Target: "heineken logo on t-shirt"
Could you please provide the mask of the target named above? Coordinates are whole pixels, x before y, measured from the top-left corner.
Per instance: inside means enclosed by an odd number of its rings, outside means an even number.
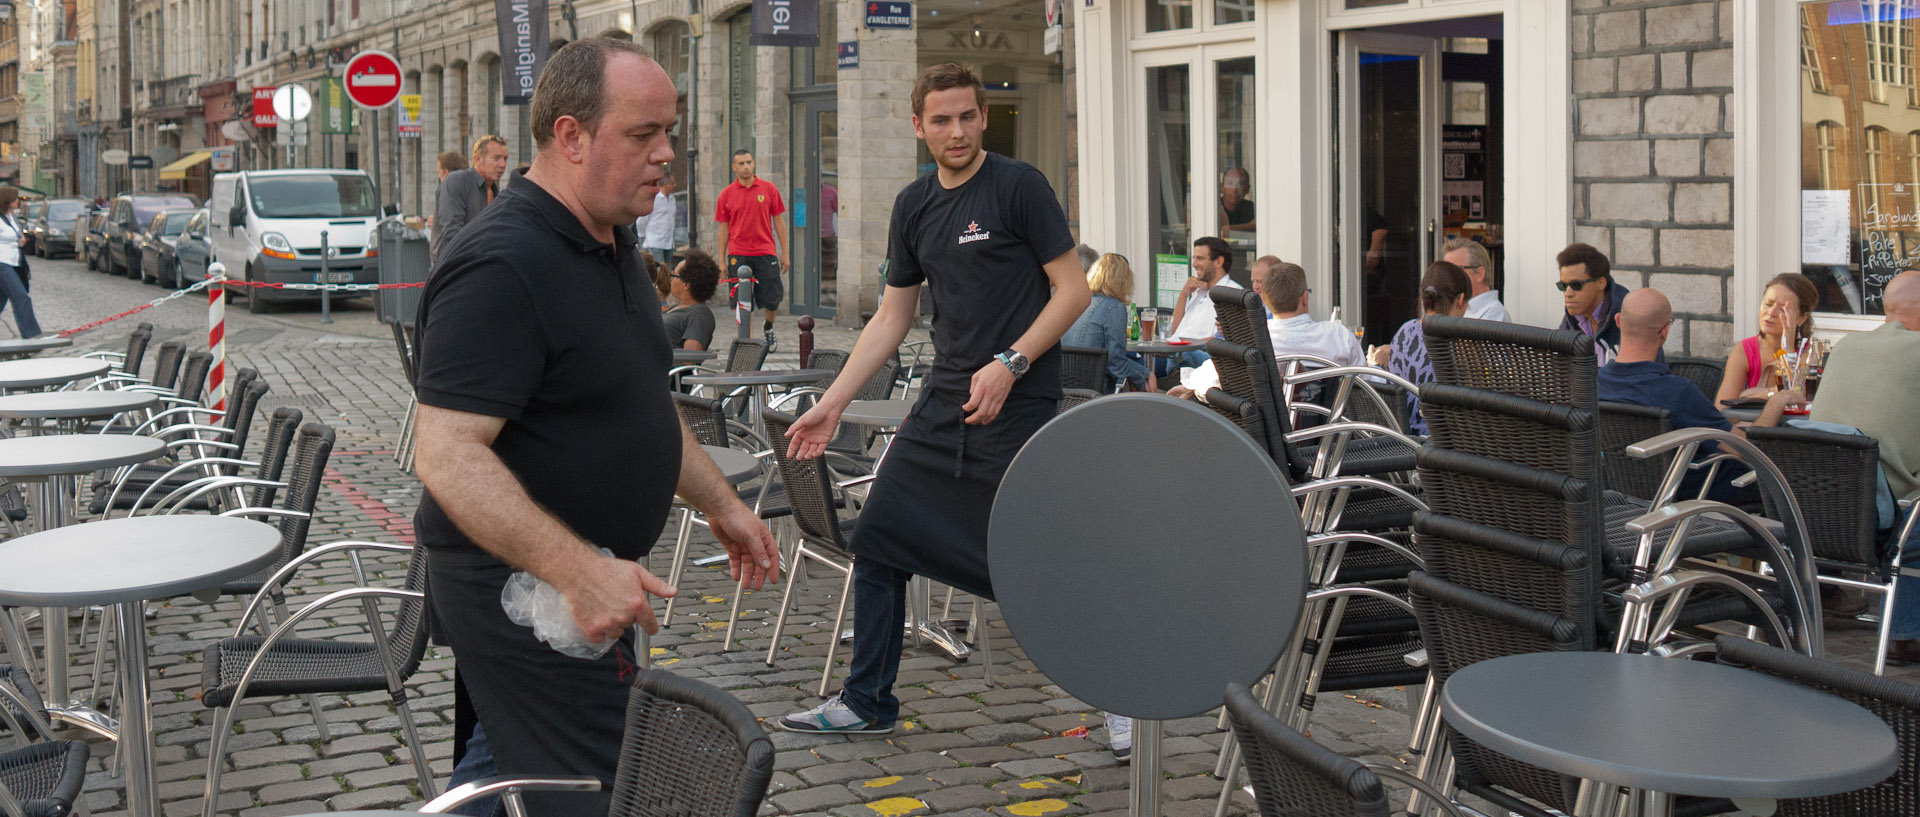
[[[962,244],[985,240],[991,238],[991,233],[981,231],[977,222],[970,222],[965,233],[959,236],[957,243]]]

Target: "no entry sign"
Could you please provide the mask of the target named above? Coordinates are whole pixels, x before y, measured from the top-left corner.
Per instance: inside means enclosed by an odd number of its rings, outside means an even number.
[[[347,96],[360,107],[377,109],[391,106],[399,98],[401,81],[400,68],[396,60],[390,55],[381,51],[370,50],[358,53],[346,63],[343,77]]]

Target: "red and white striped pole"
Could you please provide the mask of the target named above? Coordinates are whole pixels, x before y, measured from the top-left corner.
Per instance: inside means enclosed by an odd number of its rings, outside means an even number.
[[[208,343],[212,361],[206,383],[208,400],[214,410],[225,411],[227,384],[224,377],[224,367],[226,356],[224,329],[225,278],[227,273],[224,264],[216,262],[208,265],[208,278],[213,282],[207,288],[209,298],[208,321]]]

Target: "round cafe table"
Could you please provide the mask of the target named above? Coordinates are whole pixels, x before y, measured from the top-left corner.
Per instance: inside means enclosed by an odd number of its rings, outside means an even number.
[[[682,382],[693,386],[712,387],[722,397],[728,392],[741,387],[749,388],[751,419],[751,425],[762,441],[769,439],[761,413],[768,404],[769,387],[776,385],[796,386],[816,383],[833,377],[834,371],[822,369],[798,369],[794,370],[761,370],[745,372],[724,372],[683,376]]]
[[[1672,794],[1759,799],[1810,797],[1851,791],[1880,782],[1896,770],[1899,759],[1895,737],[1883,720],[1850,701],[1798,684],[1753,671],[1685,659],[1593,652],[1556,652],[1506,656],[1475,663],[1453,674],[1440,689],[1440,704],[1447,724],[1468,738],[1514,759],[1572,776],[1641,790],[1648,814],[1672,814]]]
[[[104,374],[111,366],[106,360],[87,358],[40,358],[0,362],[0,391],[43,388],[50,386],[59,386]]]
[[[716,352],[699,350],[673,349],[672,354],[672,361],[674,365],[687,365],[703,363],[714,359],[718,356]]]
[[[883,400],[853,400],[840,415],[840,421],[864,425],[888,427],[895,427],[904,423],[914,405],[914,401],[905,399],[887,399]]]
[[[1006,471],[992,511],[988,545],[992,582],[1007,624],[1036,667],[1071,695],[1107,712],[1140,719],[1134,730],[1133,815],[1143,817],[1159,814],[1160,720],[1198,715],[1221,705],[1228,682],[1251,684],[1278,661],[1299,618],[1306,591],[1306,539],[1286,482],[1270,457],[1234,424],[1193,402],[1149,394],[1123,394],[1086,403],[1052,420],[1030,439]],[[1145,475],[1144,462],[1157,474],[1208,474],[1208,500],[1150,514],[1062,514],[1061,508],[1166,508],[1167,480]],[[1066,587],[1099,587],[1098,593],[1062,592]]]
[[[1184,343],[1154,342],[1129,342],[1126,347],[1128,351],[1140,354],[1147,359],[1150,373],[1154,372],[1154,363],[1157,358],[1166,357],[1173,357],[1192,351],[1204,351],[1204,344],[1191,342]]]
[[[37,533],[0,543],[0,604],[57,608],[116,604],[117,660],[122,706],[117,723],[96,712],[66,712],[63,720],[85,720],[98,729],[116,734],[125,756],[128,814],[155,817],[160,814],[155,778],[149,700],[144,602],[209,588],[253,573],[271,564],[278,553],[281,537],[278,527],[246,519],[196,515],[144,517],[108,520]]]
[[[0,396],[0,418],[17,421],[55,420],[64,425],[77,425],[87,421],[110,418],[122,413],[152,408],[160,403],[158,396],[150,392],[131,390],[39,392]]]
[[[0,340],[0,360],[11,360],[30,356],[44,350],[73,346],[71,338],[48,335],[43,335],[35,338]]]

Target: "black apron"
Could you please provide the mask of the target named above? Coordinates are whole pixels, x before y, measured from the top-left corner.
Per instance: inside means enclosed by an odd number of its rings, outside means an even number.
[[[996,419],[985,426],[965,426],[962,408],[969,395],[931,390],[924,390],[887,452],[850,543],[857,558],[870,559],[990,599],[994,598],[987,565],[987,536],[993,503],[1006,469],[1025,442],[1057,412],[1057,400],[1010,395]]]

